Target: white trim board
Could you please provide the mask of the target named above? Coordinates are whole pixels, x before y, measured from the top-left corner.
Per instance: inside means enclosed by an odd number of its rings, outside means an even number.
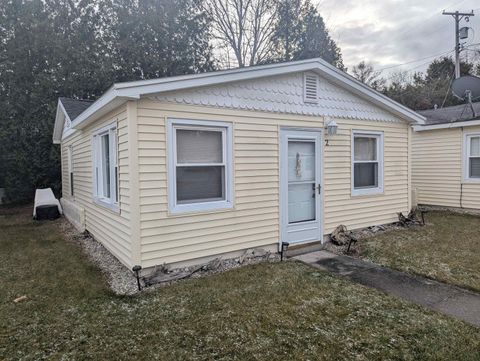
[[[470,145],[471,147],[470,140],[473,137],[480,137],[480,132],[466,132],[463,134],[462,155],[462,183],[480,183],[480,178],[474,178],[470,177],[469,167],[469,163]]]
[[[60,99],[58,99],[57,106],[56,116],[54,126],[53,136],[52,138],[54,144],[60,144],[62,140],[75,131],[72,129],[65,133],[64,130],[65,122],[69,122],[72,123]]]
[[[81,129],[130,99],[138,99],[143,96],[192,88],[235,82],[296,72],[314,72],[331,82],[338,85],[347,90],[410,123],[424,124],[425,118],[412,110],[398,103],[360,82],[351,76],[319,58],[299,61],[242,68],[238,69],[221,71],[148,80],[115,84],[96,101],[73,121],[72,128]]]
[[[426,125],[413,125],[413,127],[414,131],[418,132],[431,130],[442,129],[458,128],[461,127],[476,126],[480,125],[480,120],[472,120],[468,121],[463,121],[447,123],[438,124]]]

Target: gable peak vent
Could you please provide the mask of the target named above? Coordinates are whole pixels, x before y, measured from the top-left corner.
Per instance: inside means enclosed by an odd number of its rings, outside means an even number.
[[[311,73],[305,73],[304,76],[304,102],[309,103],[318,103],[318,75]]]

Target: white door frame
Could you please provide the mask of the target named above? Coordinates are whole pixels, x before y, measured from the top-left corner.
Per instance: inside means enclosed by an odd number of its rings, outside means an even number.
[[[312,239],[300,240],[293,244],[299,244],[320,241],[323,245],[324,241],[323,237],[324,221],[324,183],[323,179],[324,149],[324,136],[322,128],[310,128],[282,127],[280,130],[280,170],[279,174],[280,182],[280,229],[279,250],[281,250],[281,244],[287,240],[288,228],[288,162],[288,147],[288,139],[303,139],[316,140],[316,161],[315,176],[317,184],[320,186],[321,191],[319,195],[317,189],[316,213],[316,221],[308,221],[303,224],[307,225],[313,222],[318,223],[318,235],[317,239]]]

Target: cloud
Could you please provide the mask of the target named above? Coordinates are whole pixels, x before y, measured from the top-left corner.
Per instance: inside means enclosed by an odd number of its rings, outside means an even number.
[[[349,69],[363,60],[371,64],[378,69],[396,66],[403,63],[412,62],[406,65],[384,70],[388,72],[403,70],[424,71],[430,62],[435,59],[434,55],[454,50],[454,23],[453,18],[441,15],[443,8],[453,12],[458,4],[460,11],[469,11],[478,7],[478,0],[451,1],[443,0],[443,4],[436,0],[386,0],[380,1],[369,0],[359,1],[347,0],[340,2],[336,0],[317,0],[318,8],[326,23],[332,37],[340,47],[342,51],[344,62]],[[469,23],[462,22],[462,26],[471,26],[477,31],[478,35],[476,40],[470,37],[468,43],[480,43],[480,18],[479,7],[477,16],[473,17]],[[418,60],[431,56],[431,58]]]

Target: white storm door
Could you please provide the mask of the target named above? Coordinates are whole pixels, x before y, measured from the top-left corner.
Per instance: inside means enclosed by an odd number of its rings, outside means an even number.
[[[321,131],[293,130],[282,129],[281,134],[281,230],[281,242],[287,242],[291,244],[318,241],[322,241],[322,202],[321,175],[322,163],[321,154],[322,136]]]

